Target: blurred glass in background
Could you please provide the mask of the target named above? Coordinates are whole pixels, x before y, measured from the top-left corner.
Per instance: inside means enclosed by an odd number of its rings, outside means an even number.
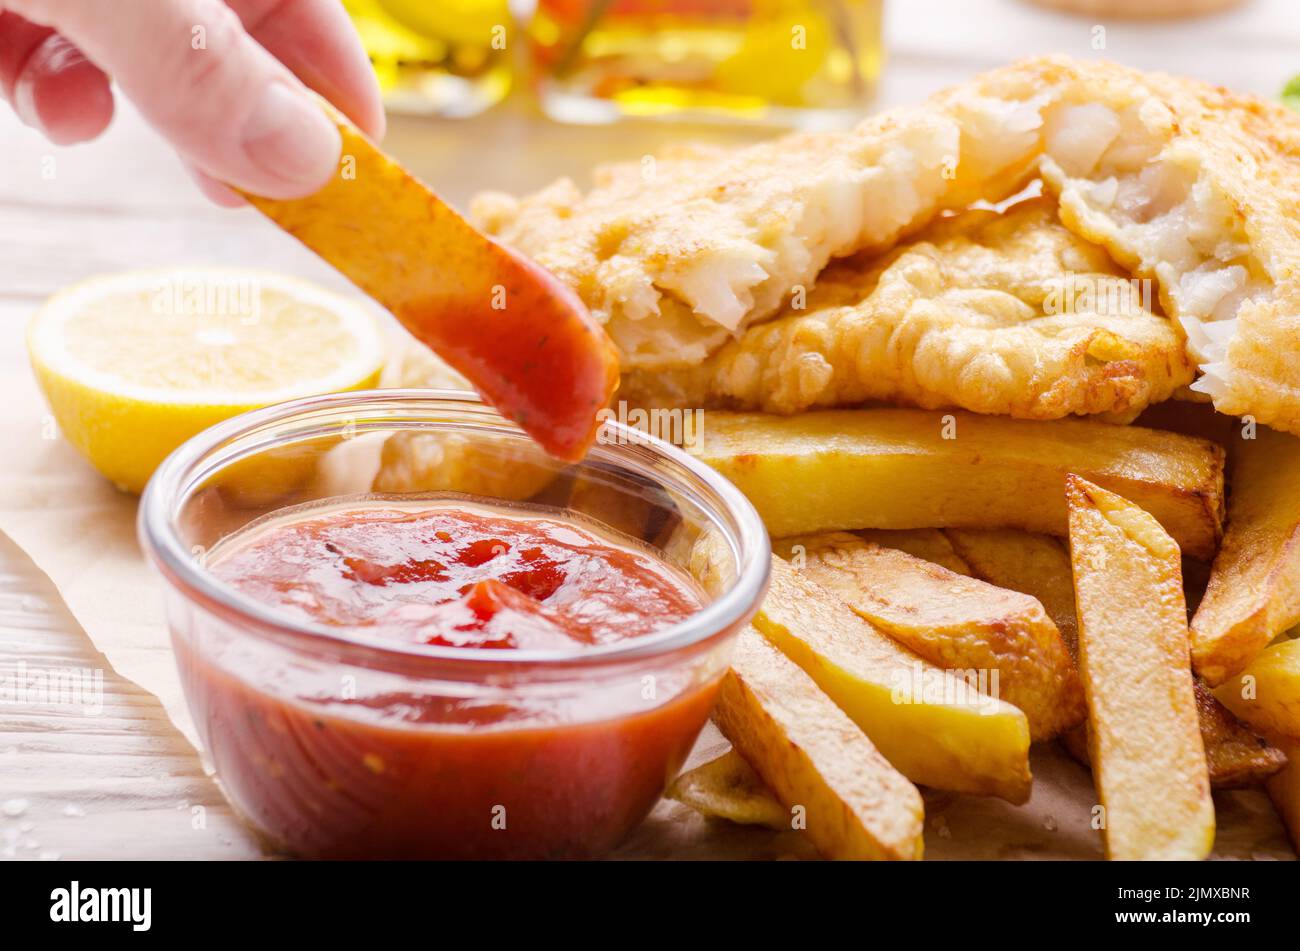
[[[342,0],[369,55],[384,94],[386,106],[394,111],[457,117],[475,115],[504,98],[511,88],[512,72],[509,35],[512,28],[508,0]]]
[[[840,125],[858,115],[872,92],[882,64],[881,0],[515,0],[514,17],[523,26],[516,51],[509,0],[343,0],[366,46],[391,110],[453,117],[475,115],[503,99],[511,89],[512,68],[525,68],[543,110],[553,118],[571,122],[607,122],[626,116],[719,118],[805,126]]]
[[[529,69],[541,106],[552,118],[574,122],[604,122],[623,116],[679,116],[684,113],[808,126],[835,124],[856,114],[870,94],[882,66],[881,0],[536,0],[536,11],[527,27]]]

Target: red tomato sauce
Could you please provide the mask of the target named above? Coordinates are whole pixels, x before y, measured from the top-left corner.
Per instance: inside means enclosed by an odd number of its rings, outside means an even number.
[[[683,762],[712,706],[718,677],[698,681],[683,671],[658,673],[658,700],[639,697],[643,678],[593,680],[557,698],[540,699],[527,692],[483,699],[392,678],[369,681],[363,675],[351,692],[330,665],[287,663],[253,639],[176,638],[178,659],[206,747],[235,804],[279,845],[302,856],[329,858],[574,858],[595,856],[613,847],[639,823]],[[380,504],[271,523],[214,551],[209,567],[216,577],[285,614],[397,642],[497,651],[539,648],[575,651],[651,633],[698,610],[702,600],[689,580],[646,551],[603,537],[579,522],[459,504],[416,511]]]
[[[701,607],[699,598],[678,573],[651,555],[616,544],[573,522],[546,517],[523,517],[464,507],[415,510],[375,507],[280,524],[214,559],[209,568],[215,576],[257,600],[304,620],[366,631],[399,641],[468,648],[573,649],[641,636],[684,619]]]

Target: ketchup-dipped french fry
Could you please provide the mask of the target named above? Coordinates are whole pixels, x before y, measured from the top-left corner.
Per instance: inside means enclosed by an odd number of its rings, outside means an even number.
[[[254,206],[349,278],[356,285],[392,312],[405,328],[459,371],[502,413],[519,424],[547,451],[564,459],[580,459],[593,440],[597,425],[596,413],[608,403],[617,383],[618,367],[614,347],[575,294],[537,264],[490,240],[332,109],[326,109],[339,127],[343,142],[340,172],[320,191],[298,200],[273,200],[246,194]]]

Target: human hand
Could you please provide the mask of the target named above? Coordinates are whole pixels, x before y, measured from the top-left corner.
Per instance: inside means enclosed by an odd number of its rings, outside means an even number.
[[[358,39],[340,3],[333,0],[0,0],[0,92],[25,123],[39,129],[55,144],[70,144],[98,136],[113,117],[113,97],[109,76],[147,119],[178,151],[207,195],[222,205],[243,203],[223,182],[271,198],[299,198],[320,188],[335,171],[341,147],[339,133],[306,91],[309,86],[334,103],[374,139],[382,135],[385,123],[378,88]]]

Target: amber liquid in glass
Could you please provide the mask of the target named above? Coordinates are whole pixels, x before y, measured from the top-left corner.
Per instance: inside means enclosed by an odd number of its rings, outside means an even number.
[[[507,0],[342,0],[370,57],[384,94],[386,107],[398,112],[459,117],[477,114],[504,98],[510,89],[512,73],[508,50],[512,29]]]
[[[621,116],[674,116],[684,113],[805,125],[834,124],[853,115],[869,97],[882,66],[881,0],[537,0],[537,12],[527,28],[531,70],[544,110],[557,119],[580,122],[610,121]]]

